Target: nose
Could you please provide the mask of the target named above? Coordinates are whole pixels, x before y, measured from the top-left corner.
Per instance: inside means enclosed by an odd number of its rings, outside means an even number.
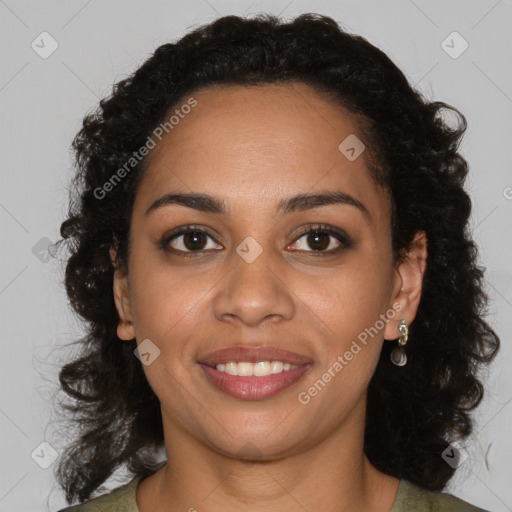
[[[253,260],[249,258],[245,259],[235,250],[231,256],[231,269],[223,280],[213,299],[214,316],[221,321],[238,322],[253,327],[265,322],[291,319],[295,311],[295,305],[292,291],[286,281],[286,272],[273,257],[270,250],[264,250]]]

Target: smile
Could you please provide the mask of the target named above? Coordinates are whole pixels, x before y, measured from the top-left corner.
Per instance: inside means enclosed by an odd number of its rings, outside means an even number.
[[[260,361],[255,363],[249,362],[238,362],[232,361],[225,364],[216,364],[215,369],[221,372],[231,375],[261,377],[293,370],[299,368],[299,365],[292,365],[288,363],[280,361]]]
[[[239,345],[225,348],[205,355],[199,358],[198,362],[209,383],[222,392],[236,398],[246,400],[261,400],[275,395],[296,384],[310,368],[312,364],[312,360],[306,356],[268,345],[257,348]]]
[[[246,400],[261,400],[275,395],[296,384],[310,368],[312,364],[292,365],[278,361],[262,361],[257,363],[233,362],[225,364],[220,364],[215,367],[200,364],[209,382],[222,392],[235,398]],[[232,374],[227,372],[237,370]],[[276,371],[272,374],[272,367]],[[260,375],[256,375],[259,371]]]

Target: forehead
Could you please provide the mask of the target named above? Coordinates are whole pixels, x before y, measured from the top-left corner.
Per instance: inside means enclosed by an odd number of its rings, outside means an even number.
[[[369,173],[364,150],[356,159],[349,159],[339,146],[347,140],[357,145],[364,136],[353,116],[340,106],[305,84],[289,83],[251,86],[226,85],[203,88],[184,98],[169,113],[169,117],[175,113],[174,123],[148,156],[148,166],[135,201],[142,208],[169,191],[200,192],[221,197],[234,209],[271,207],[284,197],[300,193],[312,193],[317,189],[341,190],[356,197],[378,216],[387,205],[382,189],[375,184]],[[197,102],[193,108],[180,110],[180,106],[190,103],[190,97]]]

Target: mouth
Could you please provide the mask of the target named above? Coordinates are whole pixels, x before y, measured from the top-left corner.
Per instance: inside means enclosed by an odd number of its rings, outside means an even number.
[[[309,369],[313,362],[304,356],[272,347],[261,347],[256,349],[245,347],[233,347],[211,353],[202,358],[198,362],[208,381],[219,390],[233,397],[246,400],[261,400],[277,394],[297,383]]]

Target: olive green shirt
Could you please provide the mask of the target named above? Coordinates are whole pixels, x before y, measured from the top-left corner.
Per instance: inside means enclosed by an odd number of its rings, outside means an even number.
[[[428,491],[408,481],[401,479],[393,507],[390,512],[489,512],[468,503],[449,494]],[[93,499],[83,504],[69,507],[60,510],[57,512],[140,512],[136,503],[136,488],[141,477],[134,477],[130,482],[115,489],[109,493]]]

